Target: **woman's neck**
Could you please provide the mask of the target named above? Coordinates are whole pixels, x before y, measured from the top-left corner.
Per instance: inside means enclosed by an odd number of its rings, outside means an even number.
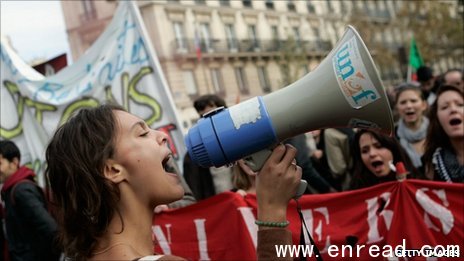
[[[404,122],[407,128],[412,130],[415,131],[416,131],[421,127],[423,119],[421,116],[417,121],[411,122]]]
[[[121,198],[119,204],[119,210],[120,216],[116,211],[104,235],[98,242],[94,253],[95,259],[128,259],[134,259],[139,257],[153,254],[154,246],[152,239],[152,234],[153,210],[138,201],[133,193],[121,190]]]

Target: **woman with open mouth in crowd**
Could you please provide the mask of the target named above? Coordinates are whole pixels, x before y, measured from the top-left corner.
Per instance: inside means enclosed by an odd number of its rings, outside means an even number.
[[[437,98],[435,102],[431,107],[429,116],[430,122],[426,140],[426,147],[423,159],[425,166],[425,175],[430,179],[451,182],[464,182],[464,111],[463,90],[458,87],[450,85],[442,85],[437,92]]]
[[[427,102],[419,85],[416,86],[412,83],[403,83],[396,88],[396,95],[395,104],[399,117],[396,128],[395,134],[401,145],[406,151],[414,166],[419,169],[422,167],[421,155],[423,155],[425,148],[425,140],[429,123],[429,119],[424,115],[427,109]]]
[[[417,178],[420,176],[405,151],[396,139],[372,130],[359,130],[355,135],[353,143],[353,160],[354,164],[353,169],[353,175],[350,186],[350,190],[358,189],[373,186],[385,182],[396,180],[396,170],[394,166],[399,162],[402,162],[409,173],[406,178]]]
[[[176,256],[155,254],[152,237],[153,209],[157,206],[178,200],[185,194],[177,173],[171,173],[167,167],[173,156],[168,146],[168,136],[163,132],[151,129],[143,120],[117,106],[103,105],[96,108],[82,110],[59,128],[54,135],[47,148],[46,155],[47,165],[46,176],[53,192],[53,199],[56,204],[57,217],[60,230],[60,241],[64,247],[65,257],[74,260],[186,260]],[[288,224],[286,217],[288,202],[294,197],[302,175],[302,169],[294,163],[296,149],[289,145],[279,145],[273,151],[261,170],[256,176],[256,192],[258,205],[257,218],[258,231],[257,254],[258,259],[275,259],[275,245],[292,243],[291,232],[285,228]]]

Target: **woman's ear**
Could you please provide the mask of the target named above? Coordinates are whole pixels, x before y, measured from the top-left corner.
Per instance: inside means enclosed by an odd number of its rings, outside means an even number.
[[[117,184],[125,180],[126,178],[124,167],[116,162],[115,160],[109,159],[107,161],[105,165],[104,172],[105,177],[113,182]]]

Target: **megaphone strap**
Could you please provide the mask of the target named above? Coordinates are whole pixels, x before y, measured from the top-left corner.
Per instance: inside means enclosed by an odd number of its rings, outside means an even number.
[[[305,230],[307,234],[311,244],[313,246],[313,250],[317,261],[323,261],[322,257],[319,250],[314,241],[308,229],[303,216],[299,202],[297,199],[295,199],[297,207],[297,211],[300,218],[301,223],[300,226],[300,240],[299,245],[306,245],[304,236]],[[306,260],[306,256],[304,255],[302,251],[303,251],[301,247],[300,250],[299,256],[301,261]]]

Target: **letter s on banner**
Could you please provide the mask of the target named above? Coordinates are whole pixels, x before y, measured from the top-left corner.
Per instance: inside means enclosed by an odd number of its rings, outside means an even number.
[[[454,225],[454,217],[451,211],[444,206],[431,199],[425,192],[430,190],[427,188],[421,188],[416,191],[415,195],[416,199],[419,204],[425,211],[424,216],[424,221],[428,227],[439,231],[440,229],[436,227],[430,219],[429,215],[430,215],[440,220],[441,225],[441,229],[444,235],[447,235],[452,229]],[[444,205],[449,205],[447,204],[446,195],[444,190],[432,190],[442,201]]]

